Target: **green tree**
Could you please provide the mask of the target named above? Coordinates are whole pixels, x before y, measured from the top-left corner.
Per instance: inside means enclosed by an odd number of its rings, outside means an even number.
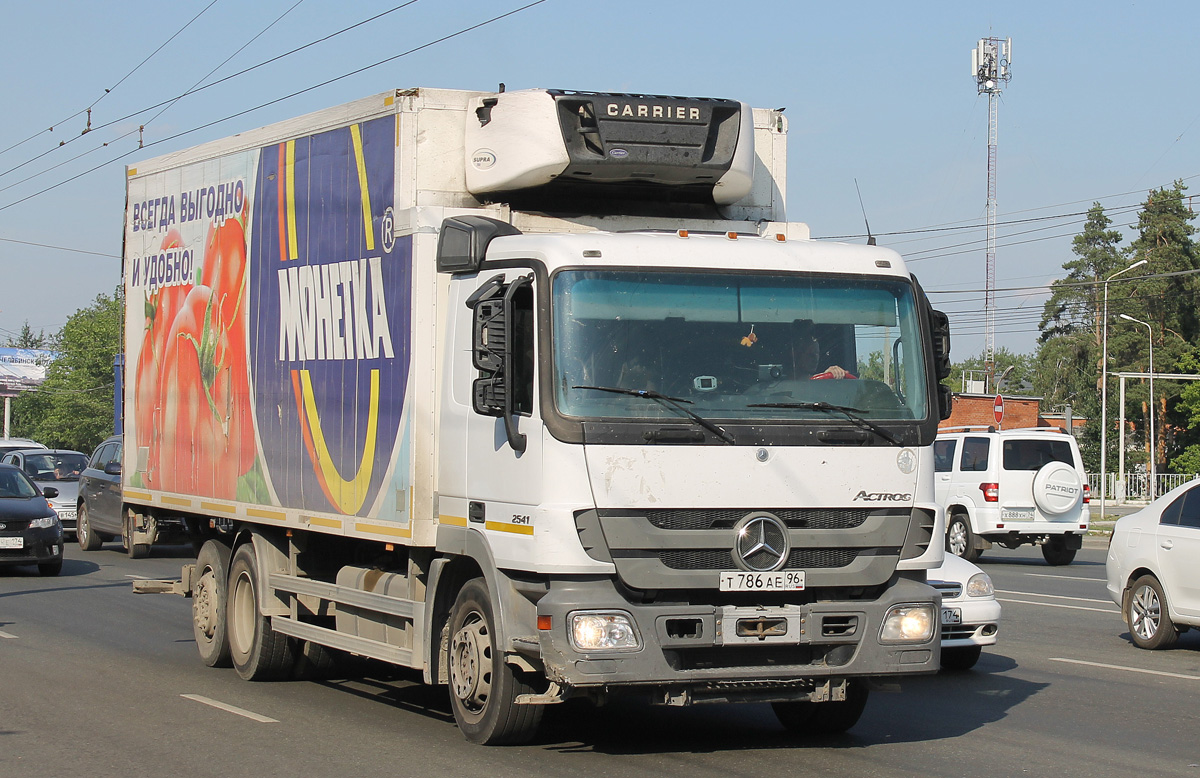
[[[112,296],[99,294],[91,306],[78,310],[48,344],[57,356],[48,368],[45,381],[37,391],[26,393],[14,401],[14,417],[19,413],[23,421],[23,432],[48,446],[66,448],[89,452],[113,430],[114,358],[121,348],[123,304],[121,289]]]
[[[1005,347],[1001,347],[994,352],[995,374],[996,378],[1004,375],[1004,383],[998,388],[1004,393],[1010,394],[1019,393],[1021,387],[1031,382],[1034,377],[1034,355],[1014,353]],[[963,374],[973,370],[977,378],[981,378],[986,365],[982,355],[970,357],[952,364],[950,376],[942,382],[956,392],[963,391]],[[992,387],[993,391],[997,388],[993,382]]]
[[[15,336],[9,338],[6,344],[8,347],[26,349],[41,349],[45,347],[47,339],[43,330],[35,334],[29,324],[27,319],[23,325],[19,333]]]
[[[1149,324],[1150,330],[1131,322],[1112,320],[1109,327],[1109,355],[1119,369],[1134,372],[1147,372],[1149,368],[1149,339],[1153,339],[1155,372],[1172,372],[1193,349],[1200,331],[1200,314],[1197,310],[1200,288],[1200,276],[1188,272],[1200,269],[1200,259],[1194,239],[1193,215],[1184,201],[1185,185],[1177,180],[1172,186],[1151,191],[1139,214],[1136,237],[1130,245],[1129,256],[1131,260],[1146,259],[1148,277],[1128,285],[1129,294],[1122,311]],[[1158,463],[1174,459],[1178,451],[1199,441],[1194,432],[1176,433],[1189,425],[1174,407],[1186,385],[1156,378],[1154,405],[1156,439],[1153,445]],[[1148,382],[1142,381],[1129,385],[1128,396],[1144,442],[1150,411]]]

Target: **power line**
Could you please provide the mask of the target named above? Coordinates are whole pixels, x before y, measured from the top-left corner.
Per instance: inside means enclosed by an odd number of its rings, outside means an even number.
[[[244,115],[323,87],[388,63],[483,27],[546,2],[546,0],[535,0],[528,4],[400,53],[289,94],[250,108],[192,128],[168,137],[140,146],[138,150],[155,146]],[[131,154],[134,149],[120,154],[98,165],[24,197],[0,206],[2,211],[76,180]]]
[[[121,257],[116,255],[80,249],[71,248],[40,243],[0,237],[0,242],[12,243],[42,248],[46,248],[75,253],[87,254],[109,258],[120,259]]]
[[[39,136],[45,132],[52,132],[54,127],[90,111],[97,104],[144,65],[216,3],[217,0],[212,1],[140,63],[111,87],[105,89],[103,93],[87,107],[78,111],[55,125],[51,125],[48,130],[42,130],[0,151],[1,155]],[[78,138],[94,130],[90,126],[90,115],[89,124]],[[60,145],[71,142],[73,138]]]
[[[416,3],[419,0],[410,0],[380,13],[325,36],[263,61],[207,84],[199,85],[202,81],[226,63],[268,29],[293,10],[303,0],[299,1],[246,44],[188,90],[171,98],[96,126],[93,131],[103,129],[164,106],[169,106],[188,96],[192,95],[240,76],[326,41]],[[1,173],[1,177],[45,156],[62,147],[77,140],[83,136],[76,136]],[[127,133],[115,140],[119,140],[133,133]],[[39,176],[49,171],[43,171],[32,177]]]

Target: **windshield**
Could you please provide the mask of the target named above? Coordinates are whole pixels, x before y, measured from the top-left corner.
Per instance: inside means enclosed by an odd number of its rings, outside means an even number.
[[[12,469],[0,470],[0,498],[31,498],[41,495],[33,483],[18,470]]]
[[[560,271],[553,281],[555,401],[560,412],[570,417],[677,419],[680,413],[666,404],[607,389],[647,390],[688,402],[687,409],[710,419],[758,421],[829,418],[828,410],[811,407],[813,403],[837,404],[870,419],[922,420],[927,416],[927,396],[921,333],[911,284],[899,280],[836,276],[612,270]]]
[[[49,453],[47,454],[27,454],[24,459],[24,470],[33,479],[37,481],[77,481],[82,471],[87,465],[86,457],[79,453]]]

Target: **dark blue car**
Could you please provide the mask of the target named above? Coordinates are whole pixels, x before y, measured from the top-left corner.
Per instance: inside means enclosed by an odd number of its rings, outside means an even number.
[[[0,465],[0,565],[37,565],[40,575],[51,576],[60,574],[63,560],[63,528],[58,516],[46,499],[57,497],[57,489],[50,486],[41,491],[22,470],[11,465]]]

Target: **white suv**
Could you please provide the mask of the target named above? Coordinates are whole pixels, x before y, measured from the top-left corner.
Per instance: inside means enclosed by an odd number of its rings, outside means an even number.
[[[1089,497],[1086,475],[1075,438],[1056,428],[1030,428],[996,431],[990,427],[959,427],[940,432],[934,445],[936,501],[946,509],[947,550],[972,562],[995,543],[1011,549],[1024,544],[1041,544],[1044,558],[1051,566],[1071,563],[1089,527]]]

